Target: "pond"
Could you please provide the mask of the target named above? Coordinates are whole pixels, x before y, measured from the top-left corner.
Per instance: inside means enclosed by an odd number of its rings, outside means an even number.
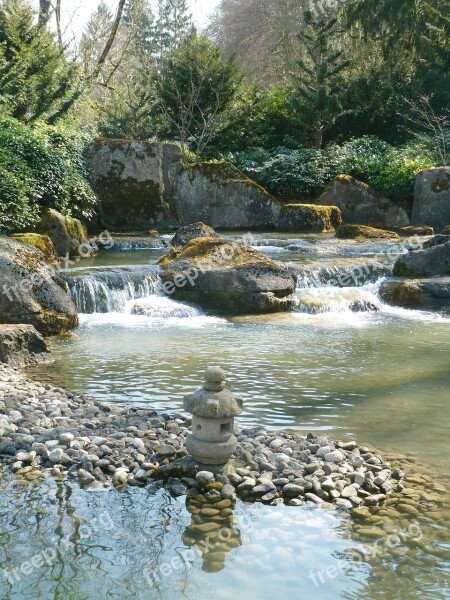
[[[21,487],[11,480],[0,496],[2,532],[0,567],[8,570],[0,584],[0,598],[52,598],[100,600],[104,598],[266,598],[339,599],[450,598],[449,498],[448,494],[450,411],[450,313],[412,311],[385,306],[377,294],[381,281],[390,273],[395,255],[389,242],[354,243],[337,240],[328,235],[264,234],[254,234],[253,245],[264,253],[299,270],[296,310],[283,314],[230,318],[206,313],[163,296],[156,262],[164,251],[159,245],[117,243],[114,251],[106,252],[65,274],[82,314],[79,330],[51,341],[56,364],[33,371],[32,376],[108,401],[172,412],[181,411],[183,396],[200,386],[205,366],[220,365],[227,371],[227,387],[244,398],[245,411],[238,420],[243,425],[263,425],[269,429],[319,433],[333,439],[358,440],[417,466],[417,481],[411,481],[411,494],[423,508],[412,515],[385,507],[367,520],[352,518],[347,513],[319,508],[237,504],[233,519],[237,542],[228,549],[221,569],[211,574],[199,555],[187,556],[182,534],[191,521],[183,497],[175,499],[161,488],[130,488],[124,492],[82,491],[74,483],[49,480]],[[13,570],[34,556],[42,557],[43,565],[16,579]]]

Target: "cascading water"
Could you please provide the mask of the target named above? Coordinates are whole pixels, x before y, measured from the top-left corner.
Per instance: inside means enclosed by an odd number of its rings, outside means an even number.
[[[101,269],[84,274],[73,276],[66,276],[71,296],[77,307],[79,313],[86,314],[117,312],[126,312],[127,305],[132,300],[146,297],[156,294],[160,285],[157,266],[141,267],[142,268]]]

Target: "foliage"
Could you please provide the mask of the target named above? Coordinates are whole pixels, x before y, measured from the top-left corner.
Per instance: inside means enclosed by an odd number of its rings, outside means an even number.
[[[322,150],[303,148],[299,150],[292,150],[284,148],[277,148],[270,150],[256,149],[250,152],[243,152],[231,154],[226,157],[249,176],[275,194],[281,197],[290,197],[297,196],[316,197],[323,191],[327,184],[340,174],[346,174],[368,184],[394,201],[410,203],[412,197],[415,178],[418,172],[433,165],[433,161],[429,151],[419,145],[408,145],[396,148],[374,137],[364,137],[359,139],[354,139],[341,146],[331,145]]]
[[[407,105],[410,110],[404,116],[406,123],[404,127],[409,134],[421,144],[430,147],[433,153],[435,164],[442,166],[446,166],[450,165],[450,110],[448,109],[441,115],[436,114],[432,107],[428,97],[422,96],[416,101],[407,100]]]
[[[339,74],[349,65],[349,61],[345,59],[343,50],[335,49],[333,45],[337,30],[337,18],[326,15],[315,17],[310,11],[306,11],[304,15],[305,25],[303,30],[298,35],[305,58],[300,58],[297,62],[297,70],[293,73],[294,83],[294,92],[291,102],[291,108],[306,131],[312,130],[314,137],[315,149],[321,149],[323,142],[324,133],[340,117],[343,111],[339,96],[342,89],[342,82]]]
[[[39,123],[29,127],[10,117],[0,117],[0,229],[7,231],[21,230],[36,221],[44,208],[51,208],[81,217],[88,217],[92,214],[96,199],[94,193],[85,179],[86,173],[82,156],[88,139],[81,134],[62,126],[54,127]]]
[[[179,46],[170,52],[164,60],[155,82],[157,99],[157,107],[161,125],[160,133],[178,141],[200,156],[223,125],[227,112],[234,101],[241,86],[243,77],[233,59],[223,60],[222,52],[204,36],[198,36],[194,30]]]
[[[66,99],[79,86],[78,68],[75,62],[68,60],[64,49],[60,49],[53,34],[48,31],[44,24],[37,24],[32,8],[23,0],[0,0],[0,108],[2,112],[25,122],[32,122],[38,120],[51,120],[56,113],[60,114]]]

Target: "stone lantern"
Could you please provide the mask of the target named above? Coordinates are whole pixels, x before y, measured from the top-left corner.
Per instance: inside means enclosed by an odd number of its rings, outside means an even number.
[[[222,465],[226,463],[237,447],[237,438],[233,435],[234,423],[234,417],[240,414],[243,409],[243,400],[234,396],[230,391],[225,389],[225,373],[220,367],[209,367],[205,373],[205,382],[202,388],[184,398],[184,409],[193,415],[192,424],[192,433],[187,437],[186,444],[188,451],[197,462],[208,465]]]

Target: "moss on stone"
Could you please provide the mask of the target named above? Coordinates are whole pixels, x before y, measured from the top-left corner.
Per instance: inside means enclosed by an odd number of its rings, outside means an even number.
[[[339,208],[334,206],[325,206],[310,204],[287,204],[282,207],[280,217],[280,228],[290,230],[309,232],[326,232],[335,231],[342,223],[342,216]]]
[[[357,187],[362,188],[365,190],[369,190],[370,186],[365,183],[360,181],[349,175],[343,174],[339,174],[326,186],[325,190],[332,188],[336,182],[346,185],[350,185],[351,184]]]
[[[197,174],[207,179],[212,183],[217,185],[224,186],[231,184],[241,184],[255,188],[273,202],[279,205],[279,201],[273,196],[263,187],[249,178],[237,168],[229,163],[223,161],[221,162],[211,162],[189,163],[184,164],[183,168],[189,171],[189,178],[192,182],[195,178],[196,173]]]
[[[352,239],[358,241],[363,241],[367,239],[385,239],[398,240],[400,239],[399,235],[391,231],[373,228],[368,226],[348,224],[349,225],[343,225],[336,231],[336,237],[340,239]]]
[[[222,266],[228,269],[247,269],[258,268],[262,269],[267,268],[276,271],[283,271],[283,266],[254,250],[241,244],[221,238],[197,238],[192,240],[182,249],[172,249],[167,256],[160,261],[160,264],[163,269],[169,269],[175,261],[182,261],[185,259],[191,262],[193,267],[200,267],[207,264],[212,268],[217,268]]]
[[[52,241],[47,235],[43,235],[34,233],[25,233],[23,234],[16,234],[9,236],[13,239],[27,245],[37,249],[41,251],[44,255],[48,263],[53,263],[57,261],[57,253],[54,246]]]

